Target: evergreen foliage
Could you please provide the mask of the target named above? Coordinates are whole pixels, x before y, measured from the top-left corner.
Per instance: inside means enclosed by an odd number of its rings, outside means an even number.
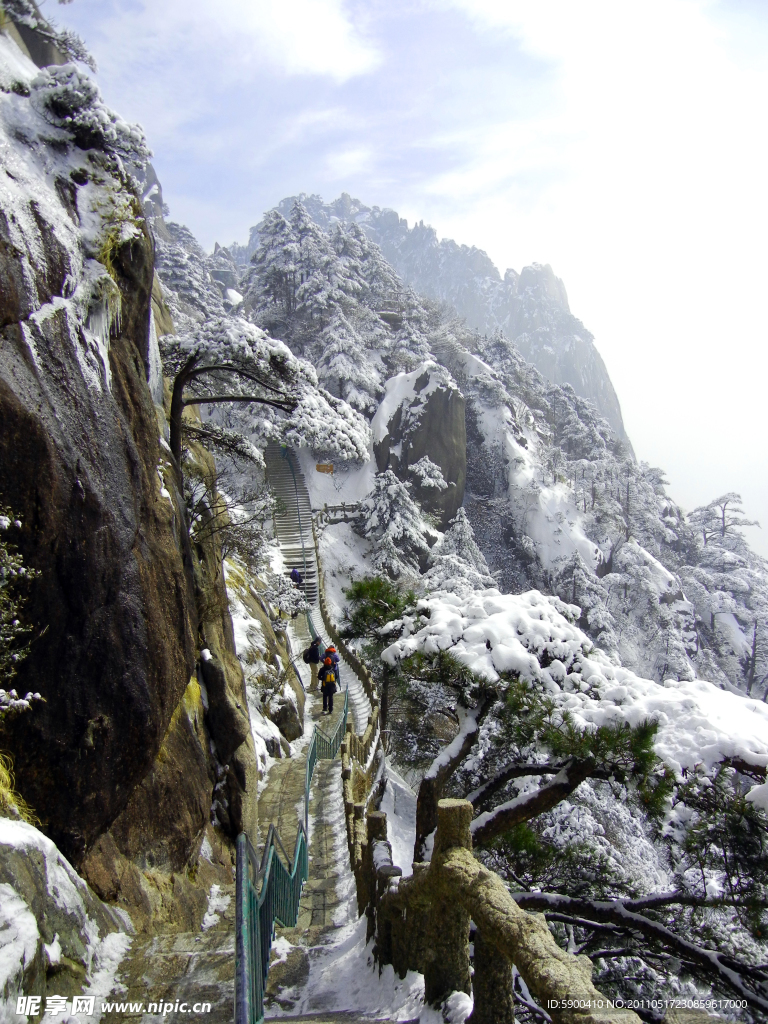
[[[449,590],[457,594],[463,593],[469,590],[479,590],[496,585],[489,573],[487,563],[475,540],[473,531],[463,508],[459,508],[456,516],[451,522],[447,531],[437,542],[431,550],[428,561],[428,569],[423,578],[426,586],[430,591]]]
[[[25,565],[21,555],[11,540],[8,534],[21,529],[22,524],[9,509],[0,507],[0,679],[6,685],[12,681],[18,666],[28,653],[32,627],[22,621],[23,609],[27,599],[29,584],[39,576],[39,572]],[[8,691],[3,688],[0,692],[0,720],[8,715],[29,710],[33,703],[42,699],[39,693],[28,693],[21,698],[14,689]],[[4,767],[0,757],[0,777]]]
[[[241,317],[228,316],[209,319],[185,334],[164,336],[161,343],[164,371],[173,380],[170,419],[171,451],[181,465],[182,413],[186,406],[237,404],[266,407],[270,412],[275,434],[298,446],[306,445],[319,452],[333,452],[345,459],[364,459],[367,455],[369,432],[363,419],[344,403],[318,388],[315,372],[305,361],[296,358],[282,342],[276,341]]]
[[[97,68],[95,60],[88,50],[80,36],[71,30],[59,30],[50,19],[43,18],[31,0],[3,0],[0,15],[4,12],[16,22],[36,31],[42,38],[56,47],[70,60],[82,63],[95,72]],[[72,0],[57,0],[61,4],[67,4]]]
[[[142,129],[137,125],[129,125],[103,103],[98,88],[92,80],[72,64],[43,68],[31,83],[31,103],[50,123],[67,131],[71,136],[76,146],[84,150],[97,149],[131,167],[143,167],[151,155]]]
[[[383,648],[390,643],[398,628],[398,623],[406,612],[415,606],[416,596],[412,589],[404,589],[385,576],[368,576],[351,583],[344,593],[349,603],[345,609],[345,624],[341,634],[346,638],[363,640],[369,647],[369,656],[374,655],[376,662]]]
[[[361,535],[373,543],[372,565],[375,570],[394,580],[409,576],[415,579],[419,573],[421,563],[426,560],[430,550],[428,539],[431,532],[425,521],[422,511],[411,496],[409,485],[402,483],[390,469],[377,475],[373,490],[361,503],[359,521],[355,528]]]

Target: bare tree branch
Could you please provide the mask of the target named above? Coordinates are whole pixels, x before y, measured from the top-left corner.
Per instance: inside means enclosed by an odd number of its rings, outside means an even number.
[[[768,1012],[768,1000],[745,985],[744,976],[751,976],[755,968],[739,963],[719,952],[699,946],[679,936],[664,925],[645,916],[628,909],[626,901],[605,901],[578,899],[557,894],[545,893],[515,893],[512,898],[524,909],[542,911],[549,917],[548,911],[572,912],[581,918],[586,917],[614,924],[629,930],[638,932],[682,954],[697,965],[715,973],[720,981],[743,997],[753,1006]]]

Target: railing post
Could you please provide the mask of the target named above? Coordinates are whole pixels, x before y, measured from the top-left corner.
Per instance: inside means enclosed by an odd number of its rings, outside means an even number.
[[[250,946],[249,879],[249,860],[247,850],[247,837],[241,833],[236,839],[236,964],[235,987],[235,1024],[251,1024],[254,1019],[251,1004],[251,989],[252,983],[251,974],[253,959]]]
[[[478,930],[475,934],[474,947],[474,971],[472,982],[474,1009],[466,1024],[515,1024],[513,982],[512,967],[508,959],[491,944],[483,939],[482,933]]]
[[[424,973],[425,981],[425,1000],[436,1007],[454,991],[471,992],[469,945],[470,915],[454,896],[441,871],[441,858],[451,849],[461,847],[471,850],[472,842],[470,831],[473,809],[470,802],[462,800],[441,800],[438,805],[438,821],[432,860],[429,868],[432,896],[428,926],[428,946]]]

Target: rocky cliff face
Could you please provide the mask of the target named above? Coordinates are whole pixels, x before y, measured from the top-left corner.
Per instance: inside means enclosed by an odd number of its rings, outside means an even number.
[[[463,502],[466,477],[466,456],[465,399],[448,373],[433,363],[427,363],[408,374],[400,374],[387,383],[387,393],[373,421],[374,453],[379,473],[390,469],[403,481],[411,483],[414,494],[424,511],[437,517],[440,529],[445,530]]]
[[[154,276],[154,246],[139,200],[108,137],[84,131],[92,108],[77,107],[65,125],[54,111],[74,102],[68,68],[42,76],[7,35],[0,34],[0,133],[2,137],[0,232],[0,500],[24,522],[19,542],[24,561],[40,571],[23,614],[34,627],[34,641],[14,684],[46,699],[31,713],[0,723],[0,746],[13,756],[18,789],[43,823],[45,832],[102,896],[129,909],[139,928],[196,928],[206,908],[205,883],[231,880],[231,859],[224,840],[244,827],[255,830],[257,771],[241,669],[236,659],[220,559],[215,545],[191,549],[177,471],[163,438],[164,423],[155,326],[173,329]],[[207,871],[188,876],[207,834]],[[111,123],[119,140],[129,128],[108,112],[97,124]],[[220,830],[210,826],[215,790],[221,796]],[[199,649],[210,651],[205,671],[193,675]]]
[[[196,626],[192,589],[178,540],[183,532],[181,513],[163,483],[156,416],[147,386],[149,307],[153,273],[153,243],[138,219],[130,238],[111,249],[112,276],[96,267],[97,246],[106,244],[110,226],[104,223],[93,242],[79,228],[102,192],[130,205],[130,193],[99,167],[98,154],[73,150],[57,172],[46,172],[44,143],[39,139],[28,148],[32,170],[6,166],[6,175],[15,173],[14,204],[0,219],[0,274],[7,285],[0,300],[0,406],[3,423],[0,452],[4,500],[24,521],[21,552],[42,575],[33,592],[28,614],[40,636],[20,670],[19,685],[40,691],[47,703],[38,713],[16,720],[4,729],[4,744],[14,755],[21,790],[62,850],[76,862],[123,807],[152,762],[191,673]],[[108,298],[120,311],[120,328],[110,315]],[[11,117],[30,100],[16,96]]]

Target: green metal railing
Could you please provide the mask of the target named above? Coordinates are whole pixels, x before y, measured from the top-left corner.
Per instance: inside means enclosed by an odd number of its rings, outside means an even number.
[[[300,822],[292,866],[273,825],[270,826],[260,865],[253,847],[245,833],[238,835],[236,846],[237,867],[236,890],[236,945],[235,1024],[259,1024],[263,1019],[263,1000],[275,923],[292,928],[297,922],[303,882],[308,878],[308,846],[304,826]],[[278,850],[282,853],[286,863],[281,860]]]

